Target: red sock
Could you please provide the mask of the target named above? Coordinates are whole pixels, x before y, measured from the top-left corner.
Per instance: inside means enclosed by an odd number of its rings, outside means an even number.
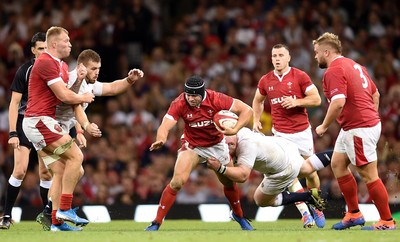
[[[60,221],[56,219],[56,214],[57,210],[52,210],[52,217],[51,218],[53,226],[54,225],[58,225],[56,226],[61,225]]]
[[[243,213],[240,202],[239,190],[237,185],[238,184],[234,183],[233,187],[228,187],[224,186],[224,193],[230,204],[230,206],[235,215],[241,218],[243,217]]]
[[[356,180],[352,174],[348,174],[348,175],[338,178],[337,180],[340,188],[345,200],[348,207],[348,211],[350,212],[354,211],[359,210],[358,201],[358,192]]]
[[[63,194],[61,195],[60,204],[60,210],[64,210],[63,211],[71,209],[72,202],[73,198],[73,195],[71,194]]]
[[[376,180],[376,181],[366,184],[371,198],[373,201],[379,213],[382,220],[387,220],[385,221],[392,219],[392,217],[389,206],[388,201],[388,194],[386,189],[381,179]]]
[[[169,183],[164,190],[162,194],[157,212],[157,217],[156,215],[155,221],[161,224],[163,221],[164,217],[165,217],[175,201],[177,193],[178,192],[174,190],[170,187]]]

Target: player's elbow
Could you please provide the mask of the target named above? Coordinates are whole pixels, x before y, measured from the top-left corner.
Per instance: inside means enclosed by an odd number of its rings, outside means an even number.
[[[320,98],[319,94],[315,100],[314,105],[316,106],[320,106],[321,104],[321,96]]]
[[[250,175],[245,172],[240,172],[242,173],[238,174],[236,181],[236,182],[241,183],[243,183],[247,181],[249,176]]]
[[[321,105],[321,99],[319,95],[315,95],[312,99],[312,101],[309,106],[312,107],[316,107]]]

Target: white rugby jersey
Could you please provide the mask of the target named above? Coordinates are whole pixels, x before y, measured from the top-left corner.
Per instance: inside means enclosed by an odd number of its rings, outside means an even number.
[[[280,137],[268,136],[262,135],[264,134],[254,132],[247,128],[242,128],[237,134],[238,141],[237,145],[236,154],[237,162],[248,166],[266,175],[270,175],[277,174],[288,169],[289,172],[292,162],[303,162],[303,158],[299,155],[292,155],[298,153],[298,149],[295,144]]]
[[[56,106],[56,119],[65,130],[68,131],[75,126],[76,122],[77,122],[75,116],[74,112],[71,105],[63,103]],[[78,92],[80,94],[91,92],[96,96],[101,96],[102,94],[103,83],[97,81],[93,84],[88,84],[85,79],[82,83]],[[73,71],[69,72],[69,79],[67,87],[70,88],[74,84],[77,79],[77,72],[75,68]],[[84,111],[88,107],[88,103],[84,103],[82,104]]]

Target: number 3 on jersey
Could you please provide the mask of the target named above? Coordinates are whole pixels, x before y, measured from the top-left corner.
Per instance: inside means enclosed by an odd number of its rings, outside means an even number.
[[[362,67],[358,64],[356,64],[352,67],[354,67],[354,69],[358,70],[360,74],[361,79],[363,79],[362,87],[365,88],[369,87],[368,86],[368,81],[364,74],[363,75]]]

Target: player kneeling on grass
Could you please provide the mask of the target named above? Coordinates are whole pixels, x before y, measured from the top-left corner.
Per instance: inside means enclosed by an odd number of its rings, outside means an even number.
[[[320,197],[320,191],[314,188],[307,192],[284,192],[287,187],[290,186],[297,177],[302,178],[329,165],[332,154],[332,151],[315,154],[306,160],[299,154],[297,146],[291,142],[280,137],[264,136],[263,134],[254,132],[247,128],[242,128],[235,136],[226,136],[226,141],[229,147],[230,154],[237,162],[236,167],[227,167],[220,164],[217,159],[213,158],[208,159],[209,167],[218,172],[226,176],[233,181],[243,183],[248,179],[252,169],[260,172],[265,175],[263,180],[255,192],[254,199],[257,205],[261,207],[286,205],[301,201],[308,203],[312,211],[316,208],[320,210],[325,210],[325,200]]]

